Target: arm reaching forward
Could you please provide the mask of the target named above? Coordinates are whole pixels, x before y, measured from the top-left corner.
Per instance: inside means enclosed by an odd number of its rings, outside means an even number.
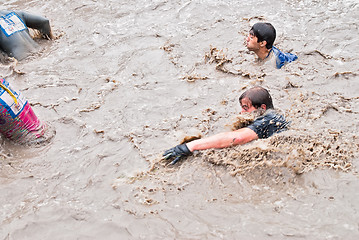
[[[52,33],[49,20],[41,16],[31,14],[26,12],[20,11],[16,11],[16,15],[17,13],[24,21],[27,27],[39,30],[42,34],[50,39],[52,39],[54,38]]]
[[[195,151],[196,150],[203,150],[213,148],[223,148],[232,146],[237,145],[242,145],[251,141],[258,139],[258,135],[252,130],[248,128],[242,128],[240,129],[235,131],[229,132],[225,132],[217,134],[207,138],[199,139],[195,140],[191,142],[187,143],[187,146],[191,152]]]
[[[231,132],[226,132],[217,134],[207,138],[199,139],[190,142],[185,144],[181,144],[174,147],[166,151],[162,156],[166,159],[175,158],[170,164],[174,164],[182,158],[192,154],[193,151],[198,150],[203,150],[213,148],[223,148],[241,144],[241,145],[257,139],[258,139],[258,135],[252,130],[248,128],[244,128]]]

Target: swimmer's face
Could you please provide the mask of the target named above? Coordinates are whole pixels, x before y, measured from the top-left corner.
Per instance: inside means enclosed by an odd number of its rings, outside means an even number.
[[[247,49],[251,51],[254,51],[259,50],[260,46],[260,43],[258,43],[258,39],[255,35],[254,37],[252,30],[248,35],[246,40],[247,44]]]
[[[251,100],[247,98],[243,98],[240,103],[241,107],[242,108],[241,113],[250,113],[254,111],[255,110],[257,109],[252,105],[252,104]]]

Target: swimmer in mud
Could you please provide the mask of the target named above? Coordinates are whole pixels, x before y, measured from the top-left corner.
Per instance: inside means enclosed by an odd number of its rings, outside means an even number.
[[[33,39],[30,35],[28,27],[30,28],[38,30],[42,36],[48,39],[53,39],[53,36],[50,25],[49,20],[43,17],[35,15],[20,11],[16,11],[0,10],[0,49],[8,55],[8,56],[16,58],[17,60],[21,60],[30,55],[30,53],[37,51],[39,48],[39,46]]]
[[[55,135],[55,131],[48,125],[46,123],[39,120],[33,111],[28,101],[24,97],[20,91],[14,89],[9,82],[4,79],[0,79],[0,133],[5,137],[13,142],[25,145],[39,144],[42,143],[47,142]]]
[[[257,56],[259,62],[270,62],[274,64],[278,70],[282,67],[287,63],[294,61],[299,57],[291,53],[284,53],[280,51],[280,50],[273,46],[276,36],[276,31],[272,24],[268,23],[264,23],[260,22],[253,25],[246,40],[247,44],[247,49],[254,52]]]
[[[220,133],[209,137],[195,140],[182,144],[176,146],[166,151],[163,155],[164,159],[174,159],[170,164],[174,164],[183,157],[190,155],[197,150],[202,150],[214,148],[221,148],[230,147],[236,145],[241,145],[259,139],[267,138],[276,133],[286,130],[289,124],[282,115],[275,112],[271,96],[267,90],[258,86],[247,90],[240,96],[239,101],[242,109],[241,113],[258,113],[259,116],[254,120],[254,122],[246,127],[233,131]]]

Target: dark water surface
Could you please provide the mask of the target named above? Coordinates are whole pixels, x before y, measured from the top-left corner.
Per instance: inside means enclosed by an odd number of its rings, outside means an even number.
[[[216,1],[212,0],[184,1],[139,1],[91,0],[77,1],[1,0],[1,9],[23,10],[48,17],[57,39],[53,41],[39,40],[43,51],[20,62],[1,63],[0,74],[23,92],[39,117],[57,130],[51,144],[34,148],[18,146],[1,140],[0,181],[0,239],[359,239],[358,131],[359,127],[359,59],[358,50],[359,4],[357,0],[320,1],[308,0],[266,1]],[[159,159],[162,152],[178,143],[186,136],[201,134],[205,136],[228,130],[240,110],[238,99],[243,90],[258,84],[270,89],[275,104],[292,122],[291,130],[268,139],[229,149],[202,151],[173,167],[166,167]],[[257,65],[252,54],[246,51],[244,42],[250,26],[259,21],[270,21],[277,29],[276,46],[283,51],[297,53],[299,60],[279,70]]]

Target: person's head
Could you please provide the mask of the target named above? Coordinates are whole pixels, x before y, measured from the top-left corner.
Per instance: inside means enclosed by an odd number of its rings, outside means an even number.
[[[246,91],[239,97],[239,101],[241,105],[242,109],[241,113],[247,112],[249,113],[259,109],[267,110],[268,109],[272,109],[274,108],[271,96],[267,90],[259,86],[258,86],[251,88]]]
[[[259,23],[254,24],[251,29],[247,38],[247,46],[248,50],[254,51],[259,49],[261,47],[266,47],[267,49],[271,49],[275,40],[276,36],[276,31],[272,24],[268,23],[259,22]]]

